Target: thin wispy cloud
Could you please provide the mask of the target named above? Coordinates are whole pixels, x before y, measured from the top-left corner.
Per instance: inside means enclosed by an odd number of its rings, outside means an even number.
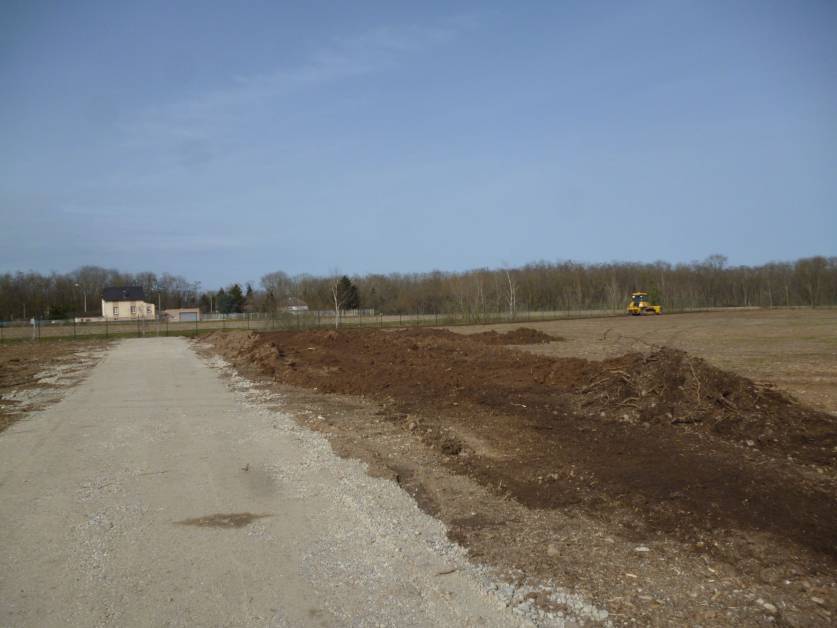
[[[634,259],[637,240],[656,242],[656,257],[683,262],[722,250],[737,264],[801,257],[833,249],[835,207],[834,111],[834,7],[822,2],[801,8],[778,3],[760,12],[739,3],[654,3],[643,7],[579,2],[480,5],[466,16],[451,18],[445,3],[335,3],[327,9],[307,3],[184,3],[164,9],[154,3],[58,3],[49,11],[28,2],[28,20],[14,22],[2,71],[8,94],[0,106],[0,212],[0,265],[51,270],[89,264],[174,271],[216,285],[273,270],[322,273],[337,265],[347,272],[451,269],[535,259]]]
[[[474,23],[470,18],[452,18],[429,26],[385,26],[363,33],[331,42],[310,54],[304,62],[295,66],[283,66],[269,73],[234,76],[226,85],[173,102],[164,103],[142,112],[124,128],[130,145],[147,145],[160,141],[166,143],[202,140],[247,119],[251,112],[308,90],[326,87],[344,81],[392,69],[409,56],[427,53],[453,41]]]

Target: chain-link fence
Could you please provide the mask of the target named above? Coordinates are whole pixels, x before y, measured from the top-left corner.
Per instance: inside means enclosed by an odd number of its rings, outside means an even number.
[[[189,321],[177,321],[146,319],[124,320],[62,320],[0,321],[0,342],[22,340],[36,340],[56,338],[172,336],[179,335],[193,336],[220,330],[249,330],[262,331],[328,328],[401,327],[425,327],[520,323],[566,319],[625,316],[625,310],[600,309],[596,310],[559,310],[537,311],[523,309],[516,312],[482,312],[428,313],[424,312],[391,314],[377,313],[371,310],[364,310],[341,313],[338,322],[334,311],[307,311],[267,314],[259,313],[216,316]],[[706,311],[706,308],[670,311],[665,314]],[[760,308],[711,308],[711,310],[751,310]]]
[[[577,311],[519,311],[513,315],[507,312],[451,313],[433,313],[417,312],[413,314],[387,314],[365,310],[341,313],[338,321],[334,311],[308,311],[270,315],[264,314],[245,314],[188,321],[177,321],[146,319],[124,320],[62,320],[0,321],[0,341],[37,340],[52,338],[119,337],[166,336],[175,335],[197,335],[219,330],[255,330],[260,331],[329,328],[346,328],[471,325],[556,319],[574,317],[610,316],[618,313],[611,310]]]

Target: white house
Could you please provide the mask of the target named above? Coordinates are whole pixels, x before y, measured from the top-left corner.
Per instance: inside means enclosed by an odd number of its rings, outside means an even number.
[[[305,312],[309,310],[309,308],[307,304],[301,300],[294,297],[288,297],[288,303],[286,308],[288,312]]]
[[[145,302],[144,289],[140,286],[129,286],[125,287],[108,287],[103,290],[102,303],[102,316],[107,320],[121,320],[154,319],[156,315],[156,309],[154,304]]]

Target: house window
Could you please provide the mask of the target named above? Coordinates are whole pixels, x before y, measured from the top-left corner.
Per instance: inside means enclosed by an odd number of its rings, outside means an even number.
[[[146,308],[146,313],[149,315],[151,315],[152,311],[152,307],[151,305],[147,305]]]
[[[114,318],[118,318],[119,312],[119,308],[116,306],[114,306],[113,309],[113,316]]]
[[[136,307],[137,306],[133,305],[130,308],[132,316],[136,314]]]

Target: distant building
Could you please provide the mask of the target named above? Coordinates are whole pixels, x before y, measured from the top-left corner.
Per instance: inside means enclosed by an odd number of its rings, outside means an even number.
[[[140,286],[129,286],[125,287],[108,287],[103,290],[102,301],[102,317],[107,320],[121,320],[154,319],[156,315],[156,308],[154,304],[145,302],[144,289]]]
[[[201,318],[199,308],[180,308],[176,309],[167,309],[162,312],[162,317],[171,322],[190,321],[199,321]]]
[[[293,297],[289,297],[286,309],[290,312],[305,312],[309,310],[308,306],[305,302]]]

